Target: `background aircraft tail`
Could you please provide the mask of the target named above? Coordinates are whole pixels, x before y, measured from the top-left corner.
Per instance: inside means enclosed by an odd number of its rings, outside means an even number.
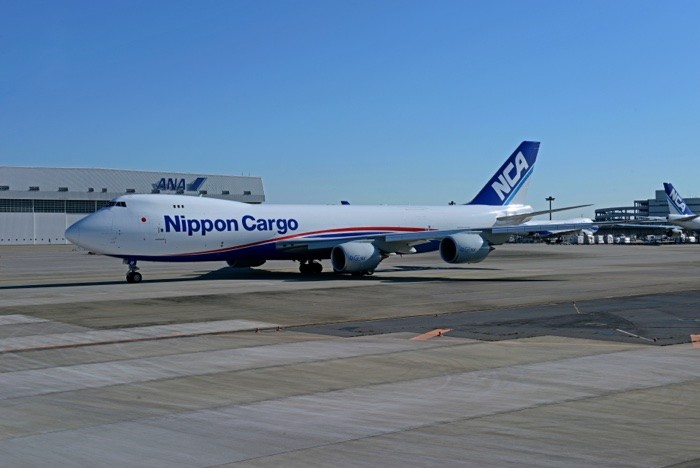
[[[502,206],[514,203],[522,203],[537,156],[540,143],[532,141],[523,141],[481,190],[472,201],[466,204],[473,205],[485,205]]]
[[[673,186],[671,183],[664,183],[664,187],[669,207],[670,214],[675,214],[685,216],[693,216],[694,214],[687,205],[683,199]]]

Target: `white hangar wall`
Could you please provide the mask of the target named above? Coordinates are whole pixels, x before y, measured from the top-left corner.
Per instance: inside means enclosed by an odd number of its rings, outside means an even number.
[[[251,203],[263,203],[265,198],[261,177],[209,175],[190,173],[168,173],[107,169],[57,168],[35,168],[0,166],[0,245],[63,244],[69,243],[64,236],[65,229],[83,217],[99,209],[115,197],[131,193],[165,193],[209,197]]]

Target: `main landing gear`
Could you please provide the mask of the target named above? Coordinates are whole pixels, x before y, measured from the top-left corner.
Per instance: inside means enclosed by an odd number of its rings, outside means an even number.
[[[130,259],[123,262],[129,266],[129,270],[126,275],[126,279],[127,283],[138,283],[142,281],[142,275],[138,271],[139,269],[136,265],[136,260]]]
[[[306,275],[319,274],[322,272],[323,268],[321,263],[314,261],[300,261],[299,269],[302,275]]]

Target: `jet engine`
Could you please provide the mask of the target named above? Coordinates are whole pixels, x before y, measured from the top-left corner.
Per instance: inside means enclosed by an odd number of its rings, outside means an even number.
[[[266,260],[262,259],[230,259],[225,262],[231,267],[238,268],[255,267],[260,266],[264,264]]]
[[[485,259],[488,254],[493,250],[493,247],[478,234],[459,233],[443,238],[440,243],[439,250],[442,259],[448,263],[478,263]]]
[[[348,242],[334,247],[331,252],[331,261],[334,271],[338,273],[368,274],[372,274],[382,259],[381,253],[373,244],[366,242]]]

